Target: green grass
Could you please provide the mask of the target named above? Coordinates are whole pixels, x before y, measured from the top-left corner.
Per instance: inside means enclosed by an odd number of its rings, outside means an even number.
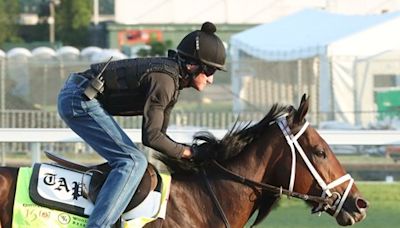
[[[400,221],[400,183],[398,182],[390,184],[379,182],[365,182],[363,183],[358,183],[357,186],[365,198],[369,201],[370,205],[367,214],[367,218],[363,221],[351,227],[370,228],[392,228],[399,227]],[[324,213],[320,217],[317,215],[312,215],[309,208],[302,201],[295,199],[290,200],[283,198],[280,202],[278,207],[259,225],[256,227],[261,228],[323,228],[339,227],[334,218]],[[249,222],[249,225],[245,227],[250,227],[251,222]]]
[[[337,157],[340,162],[340,163],[345,164],[393,164],[395,163],[393,159],[383,156],[374,156],[366,154],[367,155],[338,155]]]

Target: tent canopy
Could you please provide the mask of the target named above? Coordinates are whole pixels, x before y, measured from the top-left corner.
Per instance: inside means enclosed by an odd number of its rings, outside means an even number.
[[[385,13],[378,15],[347,15],[331,13],[326,11],[311,9],[306,9],[273,22],[257,26],[232,36],[230,42],[232,61],[240,63],[242,59],[249,58],[240,54],[244,52],[252,58],[272,64],[277,61],[276,67],[288,64],[285,69],[293,69],[293,63],[298,64],[292,72],[297,72],[297,75],[291,75],[285,70],[281,76],[276,70],[273,80],[266,78],[270,69],[264,69],[259,76],[269,83],[259,91],[269,91],[276,83],[277,87],[272,91],[280,91],[279,96],[275,95],[275,99],[290,102],[297,102],[296,97],[290,94],[302,94],[304,86],[312,86],[308,91],[318,97],[318,104],[314,105],[316,112],[327,114],[327,118],[357,124],[366,123],[374,120],[374,113],[376,109],[374,101],[374,79],[379,79],[378,75],[399,75],[400,67],[397,67],[398,57],[392,58],[392,65],[387,62],[377,61],[381,64],[372,64],[374,60],[384,55],[400,50],[400,12]],[[246,94],[246,91],[258,91],[254,88],[245,88],[248,83],[240,71],[241,64],[232,64],[232,89],[237,94]],[[234,103],[234,110],[240,111],[245,107],[237,97]],[[312,75],[316,77],[314,82],[303,83],[303,77]],[[319,61],[309,61],[306,66],[306,61],[294,61],[318,57]],[[268,65],[260,63],[257,67],[265,67]],[[286,81],[281,78],[292,77]],[[262,79],[255,84],[262,84]],[[264,96],[257,94],[257,99]],[[310,69],[306,73],[304,69]],[[270,95],[263,99],[269,99]]]
[[[386,50],[400,49],[400,12],[388,13],[377,15],[350,15],[336,14],[325,11],[313,9],[307,9],[288,16],[274,22],[260,25],[234,35],[231,39],[230,43],[232,48],[240,50],[252,56],[270,61],[283,60],[291,60],[307,58],[320,55],[346,55],[367,56],[376,54]]]

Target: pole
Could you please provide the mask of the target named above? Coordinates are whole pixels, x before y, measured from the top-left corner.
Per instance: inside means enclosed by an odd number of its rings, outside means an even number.
[[[1,103],[0,106],[0,118],[1,116],[0,123],[2,128],[6,127],[5,126],[5,98],[6,94],[5,89],[5,58],[1,58],[3,59],[0,59],[1,63],[0,86],[0,99]],[[4,166],[5,166],[5,143],[1,143],[1,165]]]
[[[50,0],[49,3],[49,7],[50,15],[48,19],[49,29],[49,40],[51,44],[54,44],[55,40],[55,4],[54,0]]]
[[[32,142],[31,145],[32,156],[32,160],[31,161],[32,165],[36,163],[39,163],[41,160],[41,151],[40,153],[41,143],[39,142]]]
[[[3,57],[1,60],[0,58],[1,64],[0,85],[0,99],[1,105],[0,103],[1,119],[1,127],[5,127],[4,124],[5,105],[6,100],[5,99],[6,94],[5,89],[5,61],[6,61]]]
[[[99,22],[99,0],[93,0],[93,22],[95,26],[97,26]]]
[[[296,98],[295,103],[299,101],[302,96],[302,92],[303,94],[304,92],[302,88],[303,81],[302,76],[302,60],[300,59],[298,60],[297,61],[297,74],[298,72],[297,79],[298,82],[297,87],[297,100]]]

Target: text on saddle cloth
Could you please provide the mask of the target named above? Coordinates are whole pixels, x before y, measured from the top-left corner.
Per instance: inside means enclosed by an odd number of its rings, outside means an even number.
[[[14,222],[13,227],[44,227],[43,220],[47,225],[56,223],[61,224],[67,223],[70,225],[62,227],[84,227],[87,221],[87,215],[83,214],[82,216],[76,215],[79,210],[83,213],[90,211],[90,206],[85,207],[85,203],[93,207],[92,203],[83,197],[81,193],[81,186],[78,184],[82,179],[79,172],[76,179],[69,177],[74,175],[65,175],[65,169],[55,174],[53,169],[64,169],[61,167],[53,166],[42,163],[42,172],[35,171],[42,174],[42,178],[35,178],[44,183],[35,185],[37,186],[44,185],[45,189],[40,189],[36,192],[40,192],[44,195],[43,200],[55,205],[59,202],[58,210],[54,210],[54,207],[44,206],[33,202],[29,196],[27,189],[32,188],[33,184],[29,188],[29,181],[33,172],[33,168],[21,168],[17,184],[17,193],[15,199],[13,220]],[[158,192],[154,191],[140,204],[135,208],[125,213],[122,218],[125,222],[125,227],[138,227],[138,224],[142,224],[159,218],[165,218],[166,206],[168,200],[171,177],[170,174],[160,174],[162,181],[162,189]],[[75,212],[65,212],[67,211],[59,205],[69,205],[65,202],[70,202],[69,206],[76,208]],[[50,187],[56,190],[52,193],[46,191]],[[88,201],[83,204],[78,204],[77,201]],[[58,200],[52,200],[55,196]],[[49,225],[52,227],[59,227],[57,226]]]

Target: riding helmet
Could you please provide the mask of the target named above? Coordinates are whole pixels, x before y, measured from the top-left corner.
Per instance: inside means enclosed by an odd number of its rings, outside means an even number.
[[[178,54],[185,57],[199,61],[204,64],[214,67],[220,70],[226,71],[225,67],[224,67],[226,55],[224,44],[218,36],[214,34],[216,31],[216,26],[210,22],[206,22],[202,24],[201,30],[197,30],[190,33],[184,37],[177,47]]]

